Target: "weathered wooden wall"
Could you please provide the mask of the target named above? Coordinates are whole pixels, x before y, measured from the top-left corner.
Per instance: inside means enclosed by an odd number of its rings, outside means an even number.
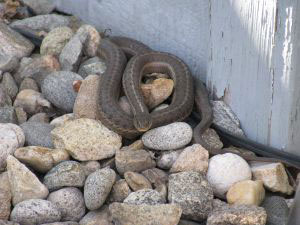
[[[299,52],[300,29],[299,0],[163,0],[129,0],[125,1],[121,0],[73,0],[71,5],[70,0],[56,0],[59,9],[76,15],[102,29],[110,28],[113,35],[125,35],[144,42],[156,50],[167,51],[175,54],[184,59],[190,67],[194,76],[206,82],[213,98],[223,99],[230,105],[241,121],[242,127],[249,138],[291,152],[300,154],[300,123],[298,119],[298,110],[300,106],[300,91],[298,87],[300,83]]]

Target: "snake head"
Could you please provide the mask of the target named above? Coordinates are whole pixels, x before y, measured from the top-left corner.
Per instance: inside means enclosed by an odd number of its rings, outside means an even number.
[[[133,123],[136,129],[141,132],[145,132],[151,128],[152,124],[152,119],[149,113],[143,113],[135,115],[134,120],[133,118]]]

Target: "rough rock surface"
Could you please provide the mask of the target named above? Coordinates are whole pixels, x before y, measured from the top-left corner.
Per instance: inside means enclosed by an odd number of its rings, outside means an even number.
[[[106,69],[106,65],[104,61],[105,60],[103,60],[96,56],[96,57],[91,58],[87,60],[82,63],[81,63],[80,67],[78,71],[78,74],[85,78],[89,75],[93,74],[100,75],[104,73]]]
[[[55,8],[55,5],[53,1],[45,0],[21,0],[22,3],[27,6],[37,15],[44,14],[48,14],[52,12]]]
[[[163,152],[160,156],[156,161],[157,162],[157,166],[162,169],[166,169],[166,170],[170,169],[179,156],[183,150],[184,149],[181,149],[177,150]]]
[[[130,187],[133,191],[137,191],[143,189],[152,189],[152,187],[150,181],[145,177],[141,174],[134,172],[126,172],[124,175],[124,177],[126,181]]]
[[[10,190],[1,189],[0,187],[0,220],[8,220],[9,218],[10,213],[11,209],[11,197]],[[0,223],[1,225],[1,221]]]
[[[8,95],[9,95],[11,99],[15,99],[16,96],[18,92],[18,87],[14,79],[10,73],[7,72],[3,74],[1,85],[5,88],[4,89]]]
[[[117,181],[116,181],[112,188],[111,194],[110,197],[110,202],[123,202],[131,192],[131,191],[125,179],[121,179]]]
[[[93,211],[88,212],[80,221],[80,225],[114,225],[112,222],[112,220],[109,214],[109,211],[107,206],[102,206],[101,208]]]
[[[3,106],[5,107],[0,107],[0,123],[11,123],[16,124],[17,122],[17,118],[16,113],[14,107],[8,106]]]
[[[83,161],[85,162],[81,162],[81,164],[84,170],[86,177],[97,170],[101,168],[101,166],[99,162],[97,161]]]
[[[128,196],[124,201],[124,203],[136,205],[146,204],[149,205],[154,205],[161,204],[165,203],[165,199],[162,197],[160,193],[155,190],[149,189],[143,189],[135,192],[133,192],[130,194]]]
[[[17,57],[15,56],[7,56],[0,53],[0,71],[5,72],[11,72],[17,68],[19,64],[19,61]]]

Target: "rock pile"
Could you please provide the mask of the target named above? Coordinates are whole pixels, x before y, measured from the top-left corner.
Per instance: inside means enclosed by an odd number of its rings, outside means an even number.
[[[30,8],[37,16],[14,21],[10,25],[0,21],[0,224],[7,225],[51,225],[111,225],[115,224],[128,225],[193,225],[205,223],[211,225],[264,225],[269,221],[276,225],[276,217],[270,204],[279,201],[282,208],[282,217],[286,217],[288,209],[283,198],[266,197],[266,191],[290,195],[293,191],[283,165],[279,163],[250,164],[238,155],[230,154],[217,155],[210,158],[208,151],[200,145],[192,143],[193,124],[188,122],[178,122],[150,130],[134,142],[129,142],[103,125],[97,118],[97,90],[99,78],[106,69],[105,62],[96,56],[96,50],[102,38],[94,27],[77,23],[71,17],[54,14],[50,14],[55,8],[47,1],[22,0],[23,7]],[[146,103],[152,110],[159,110],[167,106],[166,101],[172,93],[174,82],[163,74],[153,74],[142,87]],[[216,123],[229,128],[242,136],[238,121],[223,102],[215,101],[213,105]],[[32,30],[45,36],[39,49],[34,49],[33,43],[11,28]],[[215,131],[210,129],[203,136],[206,142],[215,148],[222,149],[223,144]],[[126,96],[121,96],[120,105],[125,113],[132,114]],[[81,85],[77,93],[73,88],[73,84],[80,81]]]

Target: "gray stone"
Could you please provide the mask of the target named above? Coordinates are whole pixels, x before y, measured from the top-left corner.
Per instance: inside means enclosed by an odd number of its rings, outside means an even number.
[[[12,106],[12,101],[8,95],[4,90],[4,88],[0,83],[0,107],[7,106]]]
[[[78,189],[73,187],[68,187],[70,188],[64,188],[57,191],[53,192],[48,196],[47,200],[55,204],[59,209],[61,213],[61,221],[79,221],[84,215],[86,210],[83,196],[82,192]]]
[[[47,15],[41,15],[23,19],[24,20],[18,20],[11,23],[10,26],[14,28],[24,28],[24,29],[28,28],[32,30],[40,31],[44,31],[48,32],[55,28],[63,26],[68,26],[70,23],[70,17],[59,15],[54,14],[51,14]]]
[[[85,183],[84,188],[84,196],[86,207],[90,210],[94,210],[100,208],[104,203],[109,194],[116,179],[116,174],[113,169],[105,168],[104,169],[98,170],[88,176]]]
[[[45,14],[49,14],[55,9],[55,5],[53,1],[45,0],[21,0],[22,3],[30,8],[36,15]]]
[[[99,209],[92,211],[89,212],[81,219],[79,224],[82,225],[114,225],[110,216],[109,213],[108,207],[104,205]]]
[[[91,58],[83,62],[80,66],[79,71],[78,69],[78,74],[79,74],[84,78],[85,78],[89,75],[94,74],[100,75],[104,73],[106,69],[106,65],[104,61],[103,60],[96,56],[96,57]]]
[[[77,80],[82,80],[81,76],[75,73],[66,71],[62,71],[58,72],[55,72],[47,76],[44,81],[41,88],[44,95],[50,102],[58,108],[63,110],[67,112],[72,112],[75,101],[77,94],[73,89],[73,82]]]
[[[73,31],[68,27],[58,27],[49,32],[43,40],[41,45],[40,50],[41,55],[50,55],[59,56],[63,49],[65,45],[66,45],[73,35]]]
[[[85,174],[81,164],[75,161],[63,161],[54,167],[45,175],[44,179],[44,183],[48,188],[50,190],[56,190],[63,187],[82,187],[84,186],[85,178]]]
[[[26,144],[30,146],[41,146],[51,148],[53,147],[53,145],[51,137],[51,132],[54,127],[55,126],[46,123],[32,122],[26,122],[20,125],[25,135],[26,140]]]
[[[112,202],[123,202],[131,192],[131,191],[125,179],[121,179],[117,181],[116,181],[112,188],[111,194],[109,199],[111,203]]]
[[[30,199],[32,200],[27,200],[20,203],[15,206],[11,213],[10,219],[23,225],[37,225],[45,223],[49,223],[53,222],[60,221],[61,217],[61,213],[55,204],[51,203],[50,201],[38,199]]]
[[[44,112],[35,114],[28,119],[28,122],[34,122],[45,123],[49,123],[49,117],[47,113],[42,113]]]
[[[134,172],[129,171],[125,173],[124,176],[125,179],[128,184],[133,191],[137,191],[143,189],[152,189],[152,188],[151,184],[148,179],[141,174]]]
[[[47,223],[41,225],[79,225],[79,223],[71,221],[67,221],[65,222],[61,222]]]
[[[0,107],[0,123],[10,123],[17,124],[17,118],[14,107],[10,106],[3,106],[5,107]]]
[[[1,189],[0,187],[0,221],[1,219],[5,220],[9,219],[9,217],[11,209],[11,194],[9,190]]]
[[[18,123],[19,124],[25,123],[27,120],[27,114],[23,108],[21,107],[15,107],[15,111]]]
[[[25,78],[21,83],[19,89],[19,91],[21,91],[25,89],[29,89],[33,90],[37,92],[39,92],[39,88],[35,80],[31,78]]]
[[[114,223],[120,225],[177,225],[179,222],[182,211],[179,205],[173,204],[146,205],[134,205],[123,203],[113,203],[109,206],[109,210],[112,216]]]
[[[12,221],[2,220],[0,218],[0,225],[21,225],[19,223],[11,222]]]
[[[18,66],[19,65],[19,61],[17,57],[15,56],[7,56],[0,54],[0,71],[5,72],[11,72],[15,70]]]
[[[124,203],[132,204],[135,205],[139,205],[143,204],[152,205],[161,204],[165,203],[165,199],[160,195],[160,193],[154,190],[150,189],[142,189],[144,190],[139,190],[130,194],[129,195],[124,201]]]
[[[167,183],[168,179],[168,174],[162,170],[161,170],[157,168],[152,168],[154,169],[148,169],[142,172],[142,174],[152,183],[150,184],[154,184],[155,187],[160,186],[158,185],[163,184]]]
[[[160,150],[172,150],[181,148],[188,144],[192,139],[193,132],[191,127],[187,123],[181,122],[177,122],[170,124],[147,131],[142,137],[143,144],[147,147],[151,149]]]
[[[28,40],[5,24],[4,23],[0,22],[0,50],[1,54],[5,57],[11,57],[16,56],[14,57],[21,58],[30,55],[33,49],[34,49],[34,45]]]
[[[169,203],[176,203],[180,205],[183,211],[183,218],[191,219],[197,221],[204,221],[212,210],[213,192],[212,188],[206,179],[203,175],[197,172],[181,172],[179,173],[170,175],[169,178],[168,190],[169,190],[168,197]]]
[[[14,79],[10,73],[7,72],[3,74],[2,83],[1,83],[4,88],[4,89],[8,95],[9,95],[11,99],[14,99],[18,93],[18,87]]]
[[[99,162],[97,161],[84,161],[86,162],[81,162],[81,164],[84,170],[86,176],[90,175],[92,173],[101,168],[101,166]]]
[[[161,156],[157,158],[156,162],[158,167],[162,169],[166,169],[167,170],[171,168],[173,164],[177,159],[183,150],[184,149],[179,149],[181,150],[176,150],[164,152],[162,152]]]
[[[289,213],[289,209],[287,204],[284,198],[279,196],[272,196],[266,198],[263,203],[262,206],[266,211],[267,215],[267,225],[280,225],[287,224]]]

